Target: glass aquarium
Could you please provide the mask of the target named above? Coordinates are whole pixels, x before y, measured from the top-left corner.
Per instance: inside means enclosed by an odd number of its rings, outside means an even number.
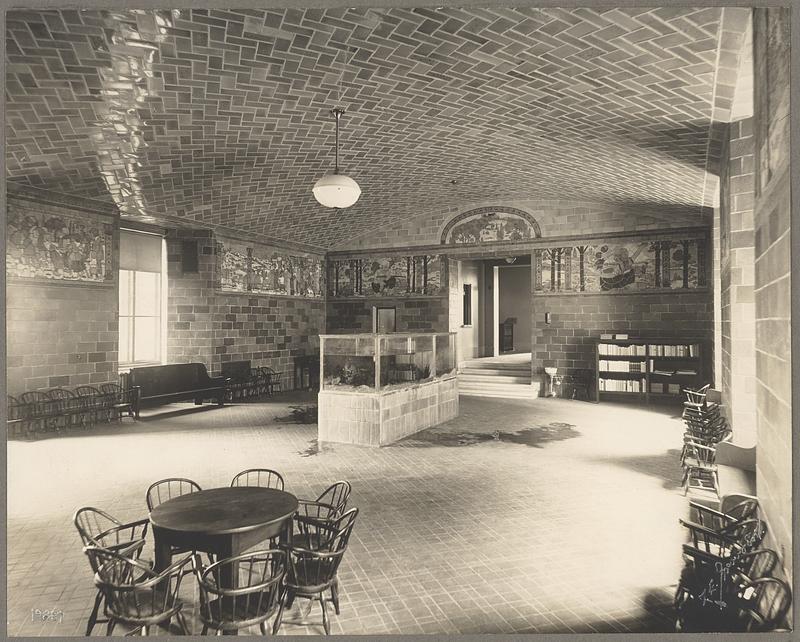
[[[434,380],[455,373],[455,333],[392,333],[379,334],[320,335],[322,366],[322,380],[320,390],[350,392],[367,392],[388,391]]]

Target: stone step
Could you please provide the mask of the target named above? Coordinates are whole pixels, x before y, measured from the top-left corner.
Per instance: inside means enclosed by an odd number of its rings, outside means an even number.
[[[480,383],[519,384],[529,385],[531,381],[530,375],[526,376],[517,376],[505,373],[496,375],[486,374],[477,374],[470,372],[467,373],[463,372],[458,374],[460,383],[471,382]]]
[[[460,369],[500,370],[504,371],[509,370],[531,372],[531,365],[524,363],[515,363],[505,364],[501,362],[491,362],[469,361],[460,364]]]
[[[467,395],[476,396],[508,397],[515,398],[531,398],[538,397],[540,388],[539,384],[505,384],[499,383],[495,384],[479,382],[465,382],[459,381],[459,393]]]
[[[470,374],[486,376],[524,376],[530,379],[531,377],[531,373],[530,369],[507,369],[460,367],[459,372],[461,374]]]
[[[465,390],[459,389],[459,394],[465,396],[489,397],[496,398],[505,398],[528,399],[535,398],[537,395],[532,392],[524,393],[501,390]]]

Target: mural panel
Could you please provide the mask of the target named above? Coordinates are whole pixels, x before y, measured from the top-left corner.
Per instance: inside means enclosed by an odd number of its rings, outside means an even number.
[[[71,214],[39,214],[28,211],[9,211],[7,222],[7,276],[46,280],[100,283],[112,283],[114,279],[113,258],[113,225],[104,217],[86,212]]]
[[[511,241],[518,241],[536,238],[541,235],[539,227],[535,220],[528,214],[521,210],[507,209],[482,208],[466,212],[453,219],[445,228],[442,239],[442,244],[474,244],[490,242]]]
[[[313,298],[323,296],[324,288],[324,273],[322,260],[317,258],[284,254],[270,248],[233,240],[220,240],[217,245],[217,259],[220,289],[224,291],[288,295]]]
[[[601,243],[536,250],[534,254],[534,289],[543,293],[632,291],[658,289],[698,288],[706,286],[705,265],[705,239],[696,238],[679,240],[649,240]]]
[[[335,297],[372,297],[376,296],[395,297],[428,295],[432,296],[444,294],[446,290],[442,285],[442,258],[438,255],[414,256],[367,257],[330,261],[328,269],[328,295]]]
[[[237,291],[244,292],[248,291],[249,255],[249,249],[246,243],[225,240],[217,243],[217,261],[220,289],[227,291]]]

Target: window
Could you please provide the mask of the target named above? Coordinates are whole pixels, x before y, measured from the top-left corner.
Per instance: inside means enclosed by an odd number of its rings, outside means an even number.
[[[163,238],[157,235],[125,231],[120,234],[119,306],[119,366],[147,363],[161,363],[164,343],[163,337],[164,301],[165,288],[162,282],[164,274],[162,267],[163,251]]]
[[[463,326],[472,326],[472,284],[463,284]]]

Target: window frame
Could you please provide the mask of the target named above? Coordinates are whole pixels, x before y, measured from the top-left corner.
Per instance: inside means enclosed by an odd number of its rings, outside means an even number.
[[[128,278],[128,314],[122,314],[120,305],[118,316],[119,324],[118,329],[119,369],[124,370],[134,367],[163,364],[164,354],[164,324],[165,320],[163,300],[164,296],[163,273],[134,270],[119,269],[119,295],[121,300],[123,278]],[[136,359],[135,349],[136,343],[136,322],[138,318],[156,319],[156,338],[156,359]],[[156,282],[157,292],[156,297],[156,314],[136,314],[136,279],[138,274],[157,274]],[[127,355],[134,358],[125,361],[121,359],[123,342],[122,331],[122,318],[129,319],[127,348]]]

